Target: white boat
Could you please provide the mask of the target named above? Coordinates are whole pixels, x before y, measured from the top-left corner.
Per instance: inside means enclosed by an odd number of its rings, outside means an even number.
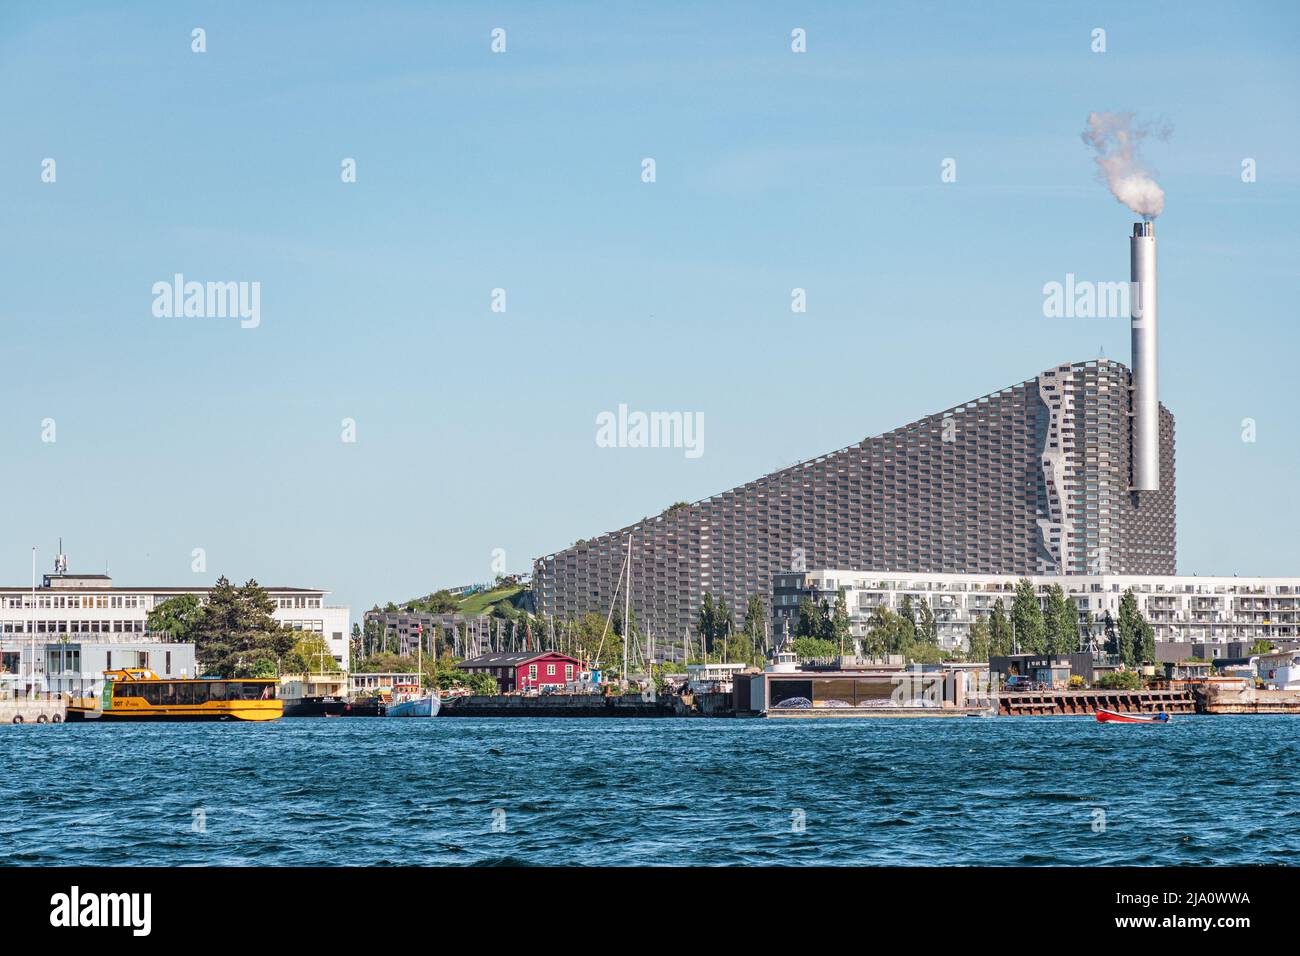
[[[426,692],[413,685],[400,685],[395,687],[393,697],[385,712],[387,717],[421,717],[428,718],[437,716],[440,710],[441,703],[436,689]]]
[[[432,718],[438,715],[441,705],[438,689],[434,688],[426,691],[418,683],[413,684],[395,684],[392,689],[392,696],[388,701],[384,712],[386,717],[413,717]],[[417,673],[423,674],[422,659],[423,635],[417,647]]]

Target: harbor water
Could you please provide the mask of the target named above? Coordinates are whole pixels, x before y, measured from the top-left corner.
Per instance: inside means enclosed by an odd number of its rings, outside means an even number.
[[[802,865],[1184,865],[1293,863],[1300,814],[1300,788],[1294,772],[1300,752],[1293,716],[1181,717],[1167,726],[1100,725],[1090,718],[784,721],[679,719],[315,719],[260,723],[0,726],[0,786],[5,794],[0,837],[9,864],[148,865],[468,865],[472,864],[683,865],[785,864]]]

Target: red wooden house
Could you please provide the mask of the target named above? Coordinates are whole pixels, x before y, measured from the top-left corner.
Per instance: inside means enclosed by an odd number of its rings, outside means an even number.
[[[471,673],[486,673],[494,677],[501,692],[540,690],[548,686],[561,686],[576,680],[581,667],[580,663],[576,658],[554,651],[535,651],[518,653],[492,653],[463,661],[456,665],[458,669]]]

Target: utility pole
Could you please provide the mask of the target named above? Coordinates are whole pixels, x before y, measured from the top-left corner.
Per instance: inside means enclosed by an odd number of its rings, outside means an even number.
[[[36,617],[36,548],[32,547],[31,607],[30,667],[29,698],[34,700],[36,696],[36,628],[37,624]]]

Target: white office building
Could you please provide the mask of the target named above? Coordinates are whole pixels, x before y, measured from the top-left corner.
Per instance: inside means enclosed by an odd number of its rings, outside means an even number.
[[[0,683],[27,685],[32,671],[30,658],[35,644],[37,688],[42,691],[71,689],[69,680],[80,686],[107,668],[146,666],[163,676],[195,676],[192,649],[147,631],[147,616],[159,603],[189,593],[206,602],[209,587],[116,586],[107,574],[68,574],[65,557],[59,555],[54,572],[44,576],[39,587],[23,586],[0,587]],[[288,628],[322,634],[335,661],[345,669],[349,667],[350,609],[325,604],[329,592],[315,588],[265,587],[275,607],[273,617]]]
[[[1108,613],[1117,621],[1120,601],[1125,591],[1132,588],[1139,610],[1154,627],[1156,641],[1217,644],[1264,639],[1278,641],[1300,639],[1300,577],[1222,577],[1100,574],[1027,576],[1044,606],[1052,584],[1060,584],[1067,598],[1073,598],[1082,618],[1090,611],[1098,629]],[[906,595],[915,609],[923,598],[934,612],[941,646],[947,649],[965,647],[970,624],[976,617],[988,615],[998,597],[1009,614],[1020,575],[811,570],[778,572],[773,579],[773,619],[777,636],[783,633],[787,620],[793,633],[800,598],[812,596],[833,608],[838,592],[844,592],[853,637],[863,637],[874,608],[882,605],[897,613]]]

